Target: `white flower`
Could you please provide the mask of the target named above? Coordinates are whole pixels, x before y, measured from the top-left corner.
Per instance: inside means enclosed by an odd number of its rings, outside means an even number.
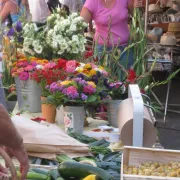
[[[57,53],[59,55],[63,54],[64,52],[65,51],[60,49]]]
[[[38,65],[37,64],[36,69],[43,69],[43,65]]]
[[[34,40],[32,44],[34,47],[39,46],[39,40]]]
[[[34,51],[38,54],[41,54],[43,50],[43,48],[40,44],[39,46],[34,47]]]
[[[74,70],[77,71],[83,71],[83,67],[78,67]]]

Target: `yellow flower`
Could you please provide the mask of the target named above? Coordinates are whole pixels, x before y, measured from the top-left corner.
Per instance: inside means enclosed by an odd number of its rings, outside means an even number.
[[[89,86],[90,85],[94,88],[96,88],[96,84],[94,82],[91,81],[87,82]]]
[[[84,69],[91,69],[92,68],[91,64],[85,64]]]
[[[99,65],[99,69],[105,70],[104,69],[104,67],[100,66]]]
[[[91,76],[96,75],[96,71],[93,69],[92,70],[91,69],[89,73]]]
[[[11,65],[14,67],[16,66],[17,62],[15,62]]]
[[[60,84],[65,86],[66,85],[70,84],[71,83],[73,82],[71,81],[66,80],[66,81],[61,82]]]

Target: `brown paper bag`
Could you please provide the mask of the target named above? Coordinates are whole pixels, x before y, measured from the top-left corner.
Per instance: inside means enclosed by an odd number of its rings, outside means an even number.
[[[12,116],[12,121],[23,138],[25,147],[28,152],[35,153],[48,153],[61,154],[65,153],[66,154],[71,153],[78,154],[82,153],[88,155],[89,155],[89,150],[88,145],[81,143],[67,135],[64,131],[54,124],[47,126],[41,124],[30,120],[20,116]]]
[[[127,146],[132,146],[133,142],[133,116],[134,118],[133,109],[133,102],[132,98],[128,98],[120,103],[120,106],[119,106],[117,115],[119,127],[120,135],[122,143]],[[156,131],[156,130],[154,127],[154,122],[152,118],[149,113],[148,108],[144,106],[144,123],[143,142],[143,146],[146,147],[152,147],[156,141],[157,136]]]

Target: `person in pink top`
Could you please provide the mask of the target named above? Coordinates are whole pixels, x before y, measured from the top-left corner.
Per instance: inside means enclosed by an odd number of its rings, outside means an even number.
[[[101,56],[104,48],[105,46],[109,52],[110,51],[114,48],[112,47],[118,47],[121,51],[121,53],[128,44],[130,34],[128,26],[128,13],[129,13],[133,14],[134,4],[134,0],[86,0],[81,12],[81,16],[84,18],[85,22],[89,23],[92,20],[94,20],[96,26],[96,30],[94,39],[98,43],[97,48],[99,57]],[[125,52],[121,54],[120,59],[120,63],[125,66],[126,69],[128,69],[132,66],[133,62],[133,53],[131,49],[129,52]]]

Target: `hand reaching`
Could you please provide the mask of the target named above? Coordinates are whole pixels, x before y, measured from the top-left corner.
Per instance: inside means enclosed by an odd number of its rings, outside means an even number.
[[[26,176],[28,172],[29,168],[29,162],[27,153],[23,145],[23,143],[21,146],[15,149],[11,149],[6,147],[4,147],[4,149],[8,154],[11,158],[14,157],[18,160],[20,164],[20,168],[21,176],[20,180],[26,180]]]

